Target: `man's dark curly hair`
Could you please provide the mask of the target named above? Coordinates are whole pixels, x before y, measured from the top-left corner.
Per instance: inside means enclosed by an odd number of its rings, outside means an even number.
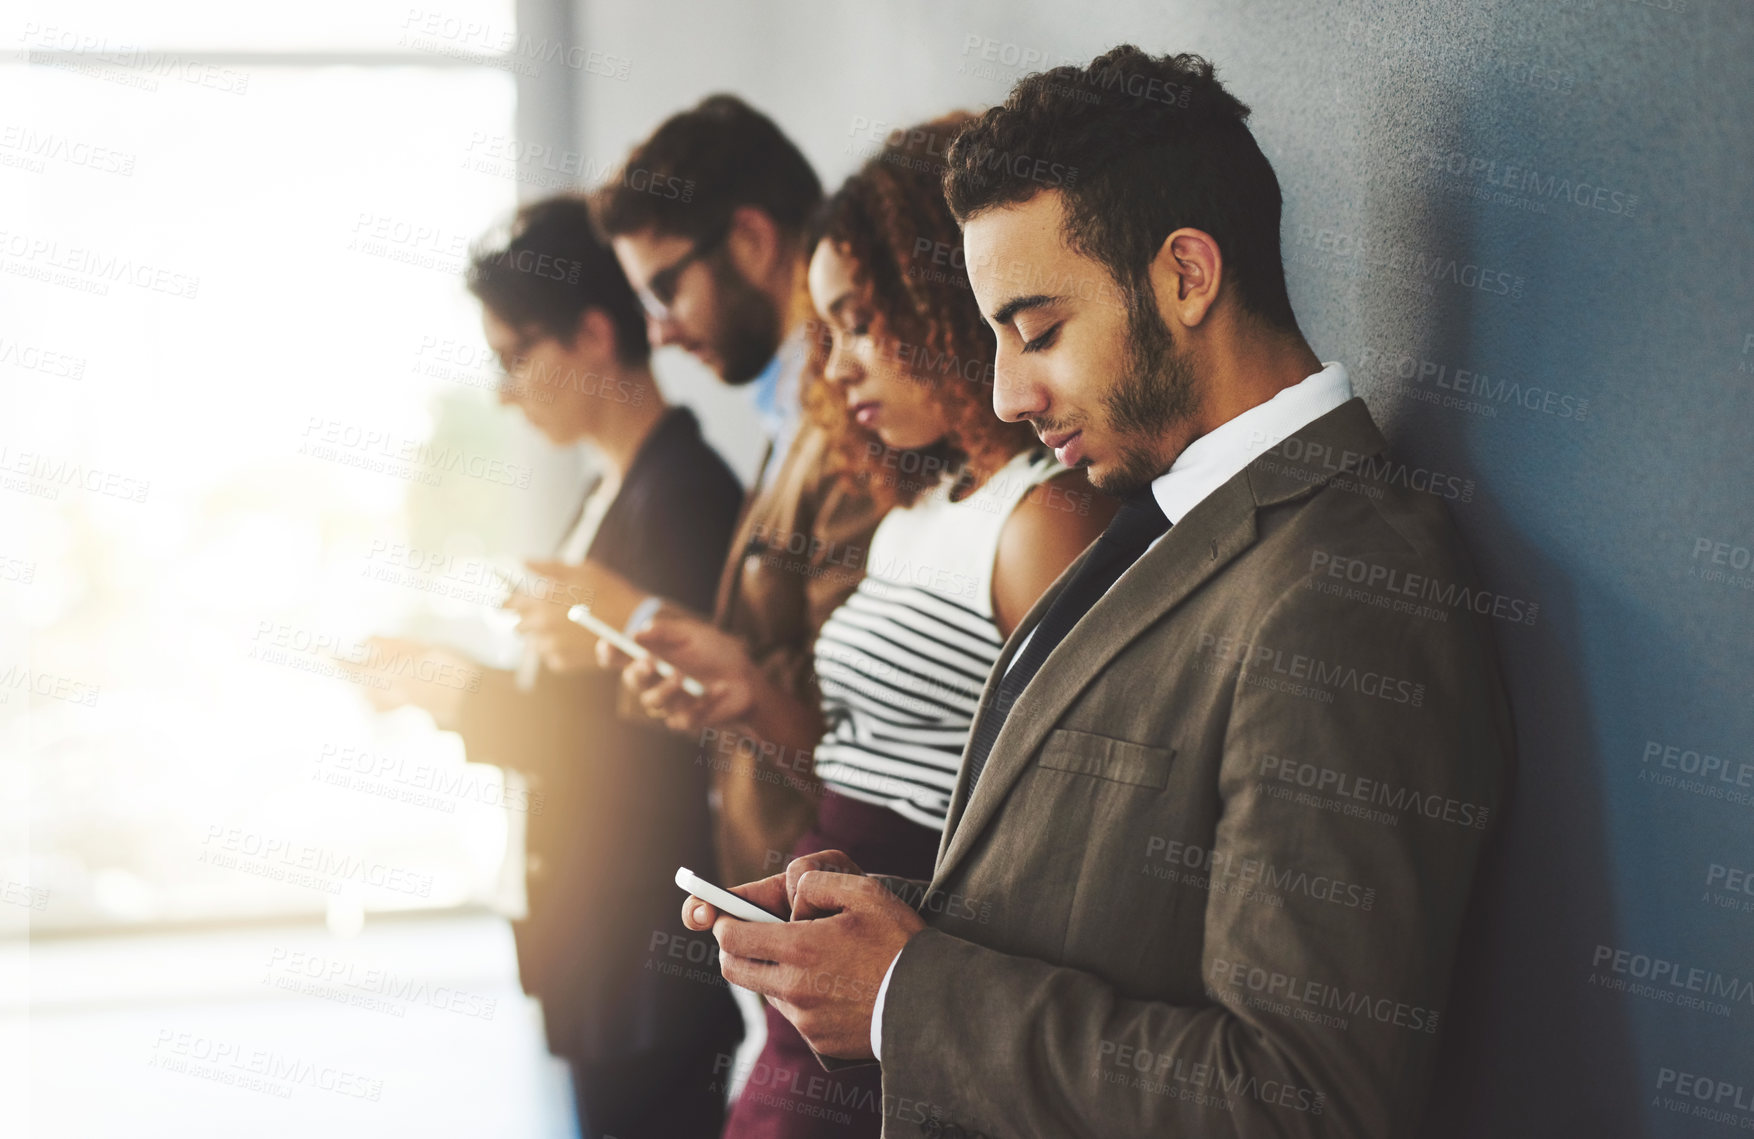
[[[874,432],[856,423],[840,386],[824,376],[829,344],[826,327],[812,321],[812,365],[803,400],[808,416],[830,436],[830,468],[860,484],[881,507],[911,504],[949,472],[960,472],[959,491],[977,486],[1037,439],[1027,424],[1000,421],[992,407],[995,346],[963,269],[958,224],[948,209],[941,189],[945,152],[972,115],[957,112],[890,134],[881,148],[827,200],[808,231],[809,249],[826,240],[855,265],[855,279],[876,316],[871,328],[889,362],[926,388],[950,424],[947,438],[911,457],[889,453]]]
[[[1280,246],[1281,193],[1275,174],[1245,123],[1250,109],[1224,88],[1207,59],[1191,54],[1155,56],[1124,43],[1082,67],[1063,66],[1022,78],[1001,105],[990,109],[960,135],[949,155],[944,192],[960,223],[993,208],[1025,202],[1044,189],[1058,189],[1064,195],[1067,240],[1072,247],[1101,262],[1128,295],[1150,297],[1149,267],[1167,234],[1186,226],[1211,234],[1222,253],[1225,279],[1242,309],[1283,330],[1297,328],[1286,290]],[[1076,177],[1043,182],[1043,169],[1075,169]]]

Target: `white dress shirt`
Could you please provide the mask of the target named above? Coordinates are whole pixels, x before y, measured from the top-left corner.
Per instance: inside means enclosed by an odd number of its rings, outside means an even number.
[[[1275,394],[1272,398],[1245,411],[1188,444],[1169,469],[1151,483],[1152,494],[1172,525],[1179,523],[1188,512],[1259,456],[1308,424],[1347,402],[1353,395],[1346,367],[1338,363],[1324,363],[1322,370]]]
[[[1353,395],[1347,370],[1341,363],[1324,363],[1322,370],[1279,392],[1268,400],[1245,411],[1188,444],[1166,472],[1151,482],[1152,495],[1172,525],[1256,458],[1308,424],[1347,402]],[[881,1061],[882,1017],[887,991],[899,952],[886,971],[875,1000],[870,1036],[874,1056]],[[1028,644],[1027,636],[1010,659],[1016,661]]]

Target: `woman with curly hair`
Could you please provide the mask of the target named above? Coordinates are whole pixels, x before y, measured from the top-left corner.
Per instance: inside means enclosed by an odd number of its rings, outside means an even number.
[[[899,132],[823,206],[807,276],[820,323],[806,408],[832,434],[840,476],[860,483],[889,511],[872,539],[864,580],[822,628],[814,652],[821,699],[815,708],[791,698],[762,674],[735,639],[697,621],[665,615],[639,634],[641,643],[707,685],[706,697],[691,702],[674,681],[659,681],[648,665],[631,665],[628,678],[649,708],[680,726],[730,727],[776,746],[768,754],[811,758],[823,788],[817,822],[792,851],[793,858],[833,848],[898,876],[929,878],[980,694],[1005,640],[1049,584],[1104,529],[1115,503],[1091,492],[1081,472],[1060,466],[1027,425],[1004,423],[992,412],[993,343],[962,268],[960,233],[939,186],[945,150],[970,116],[958,113]],[[877,1136],[883,1104],[877,1068],[855,1068],[824,1075],[799,1033],[770,1007],[766,1046],[726,1124],[730,1139]],[[802,1084],[788,1073],[812,1073]]]

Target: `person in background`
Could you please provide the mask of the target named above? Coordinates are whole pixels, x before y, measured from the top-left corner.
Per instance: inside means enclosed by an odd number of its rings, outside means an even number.
[[[824,625],[813,650],[821,700],[809,705],[765,676],[740,640],[697,620],[660,613],[637,639],[709,686],[700,701],[628,659],[604,650],[605,663],[621,665],[648,708],[741,730],[799,756],[814,753],[814,771],[825,786],[816,823],[791,848],[794,858],[835,847],[864,862],[929,877],[981,690],[1005,639],[1046,588],[1104,527],[1115,503],[1092,493],[1082,473],[1060,466],[1025,425],[1003,423],[990,410],[993,345],[962,270],[938,265],[931,251],[955,245],[959,230],[939,188],[943,153],[970,116],[958,113],[899,132],[830,199],[818,223],[808,279],[827,359],[805,396],[812,420],[827,434],[834,466],[889,510],[875,532],[865,578]],[[884,1116],[878,1072],[857,1069],[823,1077],[830,1087],[816,1099],[840,1107],[839,1117],[812,1112],[796,1081],[745,1091],[732,1108],[725,1139],[848,1139],[879,1134]],[[761,1064],[769,1071],[812,1071],[816,1058],[782,1012],[770,1007]]]
[[[522,984],[541,1002],[549,1047],[571,1065],[582,1135],[662,1139],[717,1135],[723,1117],[723,1098],[708,1089],[716,1066],[741,1037],[741,1020],[726,988],[658,970],[670,958],[651,947],[675,930],[672,876],[677,865],[706,865],[711,856],[708,780],[689,743],[655,727],[618,716],[616,680],[595,670],[562,674],[538,667],[521,673],[486,669],[475,693],[409,679],[435,670],[401,670],[382,699],[385,704],[415,703],[462,736],[469,759],[523,772],[536,803],[526,815],[528,917],[513,924]],[[595,234],[585,199],[562,195],[520,209],[506,239],[475,251],[466,284],[481,303],[484,335],[506,371],[499,395],[556,445],[587,444],[602,461],[602,476],[584,493],[561,537],[556,564],[594,559],[635,586],[701,609],[709,607],[743,496],[734,474],[704,441],[692,412],[666,404],[652,376],[642,311],[617,261]],[[444,650],[401,644],[386,659],[421,653],[444,664]],[[548,586],[524,581],[521,593],[545,595]],[[717,973],[710,958],[696,970]]]
[[[765,456],[711,605],[696,605],[661,590],[633,590],[594,558],[576,572],[542,564],[569,588],[589,593],[600,616],[633,629],[664,605],[675,611],[711,612],[716,625],[743,640],[776,687],[812,707],[816,700],[810,649],[822,624],[857,585],[880,511],[868,494],[835,472],[829,431],[803,421],[799,390],[808,361],[807,223],[821,200],[821,184],[802,154],[769,118],[734,96],[720,94],[665,120],[592,196],[595,215],[641,300],[651,344],[684,348],[730,385],[749,390],[766,434]],[[778,768],[755,748],[730,747],[730,736],[708,736],[701,757],[715,779],[717,870],[732,882],[773,872],[813,819],[820,790],[806,769]],[[588,667],[594,660],[596,639],[564,619],[564,605],[522,602],[523,627],[552,667]],[[674,726],[699,740],[702,724],[677,716]]]

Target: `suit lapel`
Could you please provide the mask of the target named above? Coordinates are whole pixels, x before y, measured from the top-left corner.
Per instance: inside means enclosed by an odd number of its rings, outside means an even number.
[[[966,762],[961,766],[933,876],[934,888],[942,884],[996,816],[1011,787],[1029,767],[1043,741],[1073,702],[1124,648],[1255,542],[1257,509],[1308,495],[1338,474],[1381,452],[1385,445],[1361,399],[1353,398],[1260,456],[1196,506],[1125,573],[1056,646],[1019,697],[994,744],[974,798],[969,800]],[[1052,585],[1009,638],[985,686],[970,739],[991,709],[999,680],[1024,641],[1091,551],[1087,549]]]
[[[966,763],[959,774],[951,815],[934,878],[940,880],[950,873],[997,813],[1010,788],[1033,761],[1035,753],[1060,717],[1117,653],[1223,567],[1255,540],[1254,501],[1240,475],[1215,492],[1135,563],[1055,647],[1019,697],[994,744],[973,800],[968,798]],[[1000,671],[996,668],[982,699],[981,715],[987,715]],[[1003,660],[1009,660],[1021,638],[1014,635]],[[1040,602],[1031,613],[1032,627],[1045,610]],[[1056,582],[1055,594],[1069,581],[1070,571]]]
[[[1094,540],[1042,594],[1007,639],[983,687],[969,735],[970,742],[983,718],[988,715],[1002,678],[1029,635],[1039,623],[1060,593],[1090,556],[1095,546]],[[960,768],[937,855],[937,862],[942,864],[952,836],[957,830],[967,797],[966,779]],[[965,761],[967,748],[965,743],[964,756]]]

